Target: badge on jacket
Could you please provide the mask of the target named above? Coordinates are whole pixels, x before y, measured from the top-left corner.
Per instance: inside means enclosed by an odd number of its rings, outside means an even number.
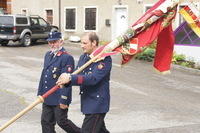
[[[70,67],[68,67],[67,70],[67,72],[72,72],[72,68]]]
[[[58,77],[57,76],[56,74],[53,74],[53,77],[54,79]]]
[[[103,69],[104,68],[104,64],[102,63],[101,62],[98,66],[98,69]]]
[[[92,71],[89,71],[88,74],[92,74]]]
[[[54,73],[58,70],[57,69],[55,66],[52,71],[52,73]]]

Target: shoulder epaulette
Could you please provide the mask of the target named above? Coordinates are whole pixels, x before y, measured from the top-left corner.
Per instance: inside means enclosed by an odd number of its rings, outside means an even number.
[[[57,54],[57,56],[61,56],[63,54],[69,54],[65,51],[59,51]]]

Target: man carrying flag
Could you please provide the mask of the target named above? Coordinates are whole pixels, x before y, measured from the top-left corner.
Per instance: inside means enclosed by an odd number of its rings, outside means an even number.
[[[59,78],[57,82],[58,86],[66,84],[76,85],[80,85],[81,103],[81,111],[85,114],[85,118],[82,127],[81,133],[101,133],[108,132],[105,127],[104,118],[109,109],[110,102],[109,85],[110,74],[112,62],[110,56],[117,53],[121,52],[123,57],[122,64],[127,63],[135,54],[139,52],[144,48],[151,44],[153,41],[157,39],[156,57],[154,67],[161,72],[165,72],[169,70],[172,56],[173,52],[174,39],[171,22],[174,18],[176,14],[176,8],[179,0],[160,0],[141,18],[137,22],[122,35],[117,38],[107,45],[97,49],[98,39],[93,39],[94,33],[89,33],[82,38],[81,45],[85,53],[80,57],[77,68],[83,66],[90,58],[95,59],[93,63],[88,66],[79,74],[71,74],[63,73]]]
[[[79,74],[69,75],[71,74],[64,73],[60,76],[57,82],[57,85],[63,85],[65,84],[76,85],[80,86],[81,104],[81,111],[85,116],[83,124],[82,123],[81,133],[109,133],[109,132],[106,128],[104,120],[106,114],[109,110],[110,102],[110,92],[109,87],[110,73],[112,65],[112,61],[110,56],[107,56],[105,59],[90,65]],[[90,32],[83,36],[81,40],[81,46],[83,50],[84,54],[80,56],[80,58],[78,62],[77,69],[84,64],[89,60],[90,60],[90,54],[97,49],[99,41],[98,37],[95,32]]]

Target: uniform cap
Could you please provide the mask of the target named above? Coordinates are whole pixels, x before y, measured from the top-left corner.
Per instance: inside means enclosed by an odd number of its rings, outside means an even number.
[[[63,37],[62,36],[60,32],[51,32],[48,34],[48,38],[47,41],[50,41],[59,40]]]

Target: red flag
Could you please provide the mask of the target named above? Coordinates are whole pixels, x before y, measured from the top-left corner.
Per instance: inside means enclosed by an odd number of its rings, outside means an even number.
[[[164,29],[163,29],[161,33],[160,33],[158,37],[156,50],[154,62],[154,67],[161,72],[168,72],[168,71],[170,67],[173,54],[174,42],[174,36],[172,28],[172,24],[169,24],[171,25]]]
[[[172,30],[172,26],[171,23],[174,18],[176,14],[176,9],[178,2],[178,0],[173,1],[169,0],[161,0],[158,2],[149,10],[134,24],[121,36],[114,40],[109,44],[100,49],[105,51],[100,58],[118,53],[122,53],[122,64],[125,64],[130,61],[135,54],[141,52],[144,48],[149,46],[153,41],[157,39],[158,44],[156,49],[156,53],[154,62],[154,66],[158,71],[163,72],[168,71],[170,68],[171,60],[173,52],[174,39]]]

